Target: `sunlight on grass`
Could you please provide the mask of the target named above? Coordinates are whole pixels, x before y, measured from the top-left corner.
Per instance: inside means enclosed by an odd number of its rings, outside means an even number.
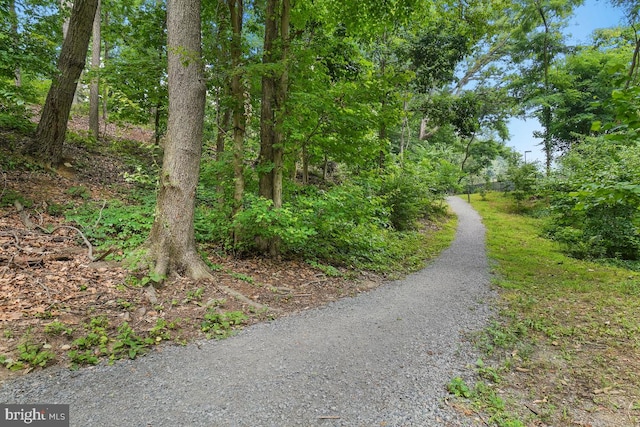
[[[472,198],[472,205],[480,214],[487,229],[487,246],[494,273],[494,283],[502,289],[500,301],[501,319],[490,327],[478,341],[484,350],[497,356],[506,376],[514,381],[504,388],[515,407],[509,409],[520,413],[523,420],[541,420],[552,425],[570,425],[585,412],[599,420],[605,415],[593,411],[598,406],[610,412],[628,408],[620,418],[606,419],[606,425],[616,421],[629,426],[640,421],[640,411],[637,404],[640,400],[640,273],[628,269],[571,258],[562,253],[558,244],[541,236],[545,220],[513,213],[513,200],[502,194],[492,193],[484,201],[478,196]]]

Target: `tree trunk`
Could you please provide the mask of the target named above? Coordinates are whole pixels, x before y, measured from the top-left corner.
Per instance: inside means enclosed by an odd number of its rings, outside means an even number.
[[[154,118],[154,142],[156,146],[160,146],[161,138],[162,134],[160,130],[161,124],[161,111],[162,105],[159,100],[153,108]]]
[[[233,197],[232,216],[235,216],[241,209],[245,183],[244,182],[244,145],[246,121],[244,102],[245,87],[243,83],[242,60],[242,34],[243,12],[243,0],[229,0],[230,19],[232,30],[232,38],[230,48],[232,68],[231,87],[233,102],[233,155],[234,189]],[[234,230],[234,240],[237,240],[237,230]]]
[[[89,110],[89,128],[93,137],[97,140],[99,136],[99,112],[100,108],[99,91],[99,77],[101,50],[101,4],[99,0],[93,24],[92,35],[92,52],[91,67],[93,74],[90,85]]]
[[[278,209],[282,207],[283,199],[284,150],[284,136],[283,132],[284,122],[286,115],[286,101],[288,93],[289,77],[288,72],[289,44],[290,0],[282,0],[280,19],[280,40],[282,47],[281,60],[283,64],[283,70],[277,86],[276,97],[276,104],[277,108],[275,125],[276,129],[276,136],[273,153],[274,171],[273,196],[274,208]],[[279,255],[279,249],[272,249],[272,255]]]
[[[387,101],[389,94],[386,89],[382,96],[380,110],[382,114],[381,120],[378,131],[378,138],[381,145],[378,158],[378,166],[381,170],[385,168],[387,149],[387,125],[385,116],[385,112],[387,107]],[[385,80],[387,57],[387,51],[384,47],[381,54],[380,63],[380,71],[381,81]],[[385,47],[387,43],[387,32],[385,31],[382,36],[382,43]]]
[[[44,105],[41,118],[37,128],[34,140],[26,147],[26,151],[41,159],[46,163],[56,166],[60,164],[69,115],[79,77],[84,67],[93,23],[97,8],[98,0],[76,0],[73,5],[67,37],[65,37],[58,62],[58,74],[54,77]]]
[[[553,152],[553,143],[550,130],[552,117],[551,107],[544,105],[542,113],[542,125],[544,129],[543,136],[543,146],[546,159],[546,175],[549,176],[551,172],[551,168]],[[550,94],[549,71],[551,59],[550,57],[549,34],[550,30],[544,10],[541,4],[538,4],[538,11],[543,22],[545,33],[543,49],[543,61],[544,83],[544,93],[547,98]]]
[[[460,176],[458,180],[458,184],[460,184],[462,180],[463,179],[468,176],[467,175],[465,169],[466,162],[467,162],[471,155],[470,149],[472,144],[473,144],[475,138],[475,134],[473,134],[470,138],[466,145],[464,157],[460,168],[462,174],[464,174]]]
[[[62,25],[62,30],[63,40],[66,39],[68,31],[70,24],[70,18],[65,18],[65,19]],[[61,0],[60,3],[60,8],[62,11],[72,9],[73,6],[72,1],[68,0]]]
[[[283,64],[283,71],[278,75],[272,71],[262,76],[261,143],[259,162],[260,168],[259,191],[260,196],[272,200],[274,210],[282,207],[283,172],[284,166],[284,140],[282,127],[286,113],[285,106],[288,89],[288,80],[287,63],[289,47],[289,32],[290,4],[289,0],[267,0],[265,19],[265,30],[263,64],[273,64],[280,60]],[[278,256],[280,251],[280,241],[277,237],[268,242],[258,242],[260,249],[274,257]]]
[[[10,0],[9,5],[9,12],[10,20],[11,24],[10,33],[13,38],[14,49],[18,52],[18,46],[19,41],[18,36],[18,19],[15,6],[15,0]],[[22,87],[22,74],[20,66],[16,65],[14,72],[14,82],[16,87]]]
[[[303,142],[302,151],[302,181],[303,185],[308,185],[309,183],[309,157],[307,145],[308,145],[308,141]]]
[[[169,112],[167,134],[154,223],[147,243],[151,260],[155,265],[154,273],[162,278],[172,272],[180,271],[195,279],[212,277],[210,271],[197,252],[194,233],[195,194],[198,181],[202,146],[205,100],[205,86],[201,52],[201,0],[168,0],[167,5],[167,44],[168,66]]]
[[[638,65],[638,61],[640,57],[640,40],[638,37],[637,31],[635,34],[635,44],[634,51],[632,57],[632,61],[629,69],[627,81],[625,83],[625,89],[628,89],[631,84],[634,80],[634,76],[637,72]]]
[[[108,86],[105,84],[103,84],[103,98],[101,104],[101,108],[102,118],[104,126],[104,134],[106,134],[108,121]],[[104,39],[104,55],[103,62],[107,63],[109,59],[109,47],[108,42]],[[109,23],[109,16],[108,11],[105,11],[103,17],[104,23],[101,23],[101,27],[103,24],[108,27]]]
[[[259,195],[267,199],[273,200],[274,162],[273,148],[276,143],[275,112],[276,106],[276,78],[272,72],[266,73],[262,76],[262,91],[260,137],[259,170]],[[278,0],[267,0],[265,19],[264,51],[262,63],[267,64],[273,64],[276,60],[274,49],[274,43],[277,38],[278,25],[277,16]]]

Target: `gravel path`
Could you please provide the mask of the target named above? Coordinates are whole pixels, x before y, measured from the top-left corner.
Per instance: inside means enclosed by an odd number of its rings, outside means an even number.
[[[445,403],[446,385],[455,375],[465,376],[465,366],[474,362],[477,357],[461,333],[481,329],[491,314],[488,270],[484,244],[484,228],[477,213],[460,198],[449,198],[449,203],[460,219],[456,240],[436,261],[422,271],[354,298],[346,298],[325,307],[252,327],[227,340],[196,343],[184,347],[168,346],[138,360],[119,362],[112,366],[100,366],[73,372],[63,369],[34,374],[5,384],[0,390],[0,403],[70,403],[71,425],[80,427],[105,426],[195,426],[472,426],[474,421],[460,416]]]

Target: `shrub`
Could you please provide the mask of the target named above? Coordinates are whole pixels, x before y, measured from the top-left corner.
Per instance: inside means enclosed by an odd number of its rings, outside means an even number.
[[[280,208],[273,208],[273,201],[249,194],[245,194],[245,207],[235,216],[232,224],[233,228],[240,231],[241,237],[237,244],[236,249],[247,250],[254,247],[256,238],[268,239],[279,238],[283,244],[282,251],[295,251],[303,247],[310,236],[316,234],[315,230],[305,225],[298,213],[294,213],[292,206],[288,204]]]
[[[603,144],[601,139],[589,142],[563,159],[551,198],[552,221],[549,230],[552,237],[565,244],[567,251],[574,256],[585,258],[603,258],[640,259],[640,253],[640,164],[640,155],[636,147],[625,147]]]
[[[511,192],[512,197],[516,200],[516,204],[520,209],[520,204],[528,198],[534,193],[540,174],[535,164],[531,163],[524,163],[526,164],[512,165],[508,168],[506,175],[508,180],[513,184],[513,188]]]

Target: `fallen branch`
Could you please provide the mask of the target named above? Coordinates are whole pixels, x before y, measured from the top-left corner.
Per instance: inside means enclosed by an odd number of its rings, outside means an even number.
[[[93,226],[93,228],[97,227],[97,224],[98,226],[100,219],[101,221],[102,214],[107,202],[106,199],[103,202],[103,204],[99,212],[98,218],[97,219]]]
[[[47,234],[51,234],[55,233],[58,229],[70,229],[76,231],[80,235],[88,249],[88,257],[91,262],[96,261],[93,256],[93,247],[84,234],[77,228],[72,226],[64,225],[63,226],[59,226],[55,228],[50,232],[40,226],[39,228],[46,232]]]
[[[67,261],[75,258],[75,256],[85,251],[77,248],[71,248],[62,252],[45,254],[37,257],[22,257],[18,256],[4,257],[0,256],[0,262],[7,262],[9,267],[12,264],[22,266],[19,264],[25,264],[30,267],[40,264],[45,261]]]
[[[326,282],[330,279],[320,279],[322,280],[317,280],[308,282],[302,285],[302,287],[307,286],[313,285],[315,284],[319,284],[325,282]]]
[[[17,200],[13,203],[23,223],[28,229],[38,229],[46,234],[51,235],[58,230],[63,229],[69,229],[77,232],[83,240],[88,249],[88,257],[91,262],[96,261],[93,256],[93,247],[82,231],[77,228],[72,226],[66,225],[59,226],[50,231],[43,227],[39,225],[34,224],[30,219],[28,213],[24,210],[24,206]]]
[[[102,260],[108,256],[110,254],[116,251],[117,249],[117,248],[112,246],[106,251],[102,254],[93,259],[93,262],[97,262]]]
[[[48,287],[41,283],[39,279],[38,278],[35,282],[42,287],[45,291],[47,295],[48,300],[49,299],[51,298],[50,291]]]
[[[534,415],[539,416],[539,413],[530,406],[529,405],[525,403],[524,406],[531,411]]]

